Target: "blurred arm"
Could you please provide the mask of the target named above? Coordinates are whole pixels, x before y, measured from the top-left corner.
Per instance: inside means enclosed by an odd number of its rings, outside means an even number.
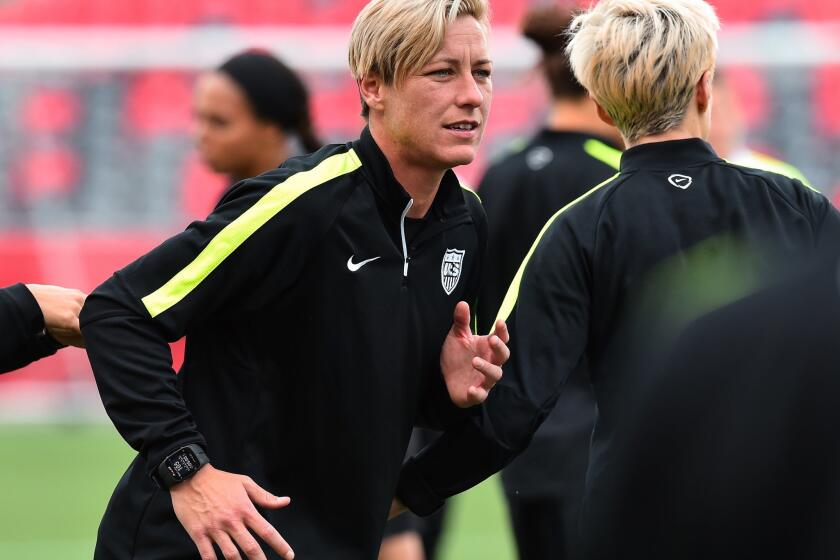
[[[18,369],[32,362],[55,353],[64,346],[45,332],[44,313],[30,290],[21,283],[0,290],[0,326],[2,333],[0,340],[0,374]]]

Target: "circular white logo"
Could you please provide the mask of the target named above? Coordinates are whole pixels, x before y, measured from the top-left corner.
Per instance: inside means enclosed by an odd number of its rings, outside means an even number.
[[[531,170],[537,171],[543,168],[553,160],[553,154],[552,150],[544,146],[537,146],[528,151],[526,158],[526,163]]]
[[[668,179],[669,183],[674,186],[683,190],[688,188],[692,183],[693,179],[689,176],[684,175],[680,174],[672,174]]]

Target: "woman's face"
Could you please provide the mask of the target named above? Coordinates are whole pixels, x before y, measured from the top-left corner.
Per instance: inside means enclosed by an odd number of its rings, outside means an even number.
[[[262,121],[255,116],[243,91],[226,73],[212,72],[199,77],[195,91],[194,100],[194,141],[203,160],[214,171],[241,177],[246,175],[254,162],[262,158],[266,150],[277,150],[278,135],[282,134],[276,125]]]
[[[417,74],[409,76],[401,87],[391,85],[382,87],[385,92],[382,115],[384,129],[389,138],[401,147],[404,157],[420,166],[445,169],[470,163],[475,158],[487,119],[492,97],[491,67],[485,30],[473,17],[462,16],[447,26],[445,37],[441,48]]]

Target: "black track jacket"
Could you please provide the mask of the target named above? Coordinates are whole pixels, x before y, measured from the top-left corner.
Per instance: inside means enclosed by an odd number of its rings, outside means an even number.
[[[708,144],[698,138],[639,145],[622,154],[619,174],[597,186],[566,209],[559,211],[545,226],[519,270],[498,315],[508,319],[511,332],[511,355],[502,378],[478,413],[443,435],[434,445],[407,462],[401,477],[397,496],[416,513],[427,513],[441,504],[442,500],[475,484],[501,468],[521,451],[552,407],[567,377],[584,357],[588,360],[598,410],[587,477],[587,493],[598,489],[598,479],[609,467],[610,438],[617,421],[615,411],[621,402],[624,388],[634,383],[620,363],[609,363],[617,333],[652,273],[662,265],[672,278],[686,271],[687,257],[698,249],[702,266],[704,256],[718,254],[730,238],[734,247],[769,247],[790,258],[823,245],[840,244],[840,216],[824,197],[796,180],[771,173],[732,165],[719,158]],[[695,304],[702,294],[675,291],[675,311]],[[669,294],[657,290],[652,294],[654,303],[664,302]],[[712,276],[699,286],[717,288]],[[727,285],[723,288],[737,291],[737,286]]]
[[[140,453],[117,486],[100,527],[96,559],[197,559],[197,550],[174,515],[168,490],[159,490],[148,475],[170,453],[189,442],[204,445],[214,467],[248,476],[275,494],[291,496],[292,506],[265,514],[303,560],[375,559],[411,431],[419,416],[441,426],[460,412],[450,403],[439,371],[439,355],[458,300],[475,301],[486,238],[486,220],[477,196],[462,189],[452,170],[446,173],[427,217],[410,241],[402,234],[411,199],[397,181],[367,128],[357,142],[326,147],[308,156],[289,160],[279,168],[234,187],[209,216],[115,274],[88,298],[80,319],[103,404],[120,433]],[[184,367],[175,377],[166,342],[187,335]]]
[[[31,292],[21,283],[0,290],[0,328],[3,334],[0,338],[0,373],[15,370],[41,358],[52,355],[62,346],[44,331],[44,316]]]

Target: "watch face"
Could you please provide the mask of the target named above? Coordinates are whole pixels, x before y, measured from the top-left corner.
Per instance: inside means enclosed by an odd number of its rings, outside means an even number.
[[[166,460],[166,467],[175,480],[181,481],[188,477],[197,471],[200,466],[199,462],[194,453],[191,449],[184,449]]]

